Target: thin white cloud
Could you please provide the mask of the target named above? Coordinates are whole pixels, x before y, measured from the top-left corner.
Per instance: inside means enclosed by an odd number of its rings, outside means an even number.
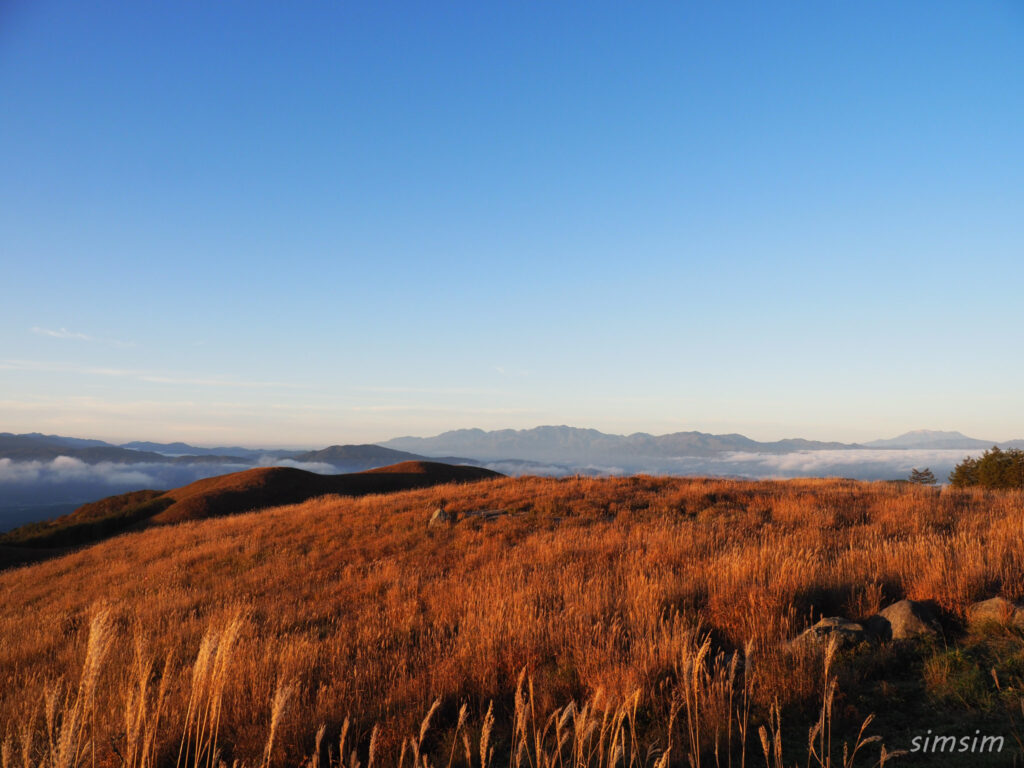
[[[318,474],[323,474],[330,475],[337,474],[339,470],[331,464],[320,462],[303,462],[290,459],[281,459],[270,456],[260,457],[259,466],[269,467],[270,466],[281,466],[299,469]]]
[[[244,380],[223,376],[196,377],[178,374],[167,374],[141,370],[86,366],[56,362],[6,359],[0,361],[0,370],[13,370],[127,378],[146,383],[159,384],[190,385],[209,387],[262,389],[278,388],[305,389],[306,385],[288,382],[251,380]]]
[[[351,391],[381,394],[420,394],[466,396],[481,395],[506,395],[510,392],[486,388],[464,387],[423,387],[401,386],[371,386],[363,385],[350,387]]]
[[[147,374],[139,374],[138,379],[143,382],[165,384],[186,384],[210,387],[264,388],[305,388],[305,385],[275,381],[246,381],[221,377],[198,378]]]
[[[62,327],[58,329],[52,329],[35,326],[30,329],[35,334],[57,339],[81,341],[85,342],[102,344],[119,347],[133,347],[137,345],[133,342],[125,341],[119,339],[98,337],[83,333],[69,330]]]
[[[67,329],[63,328],[55,330],[38,327],[32,327],[32,332],[37,334],[47,336],[54,338],[67,339],[74,339],[86,341],[93,341],[92,337],[85,334],[68,331]]]
[[[123,414],[136,417],[153,412],[158,409],[194,409],[197,404],[192,401],[138,400],[112,402],[93,397],[75,396],[67,397],[37,396],[30,399],[8,399],[0,400],[0,411],[8,411],[12,413],[28,413],[37,414],[58,413],[63,421],[72,413],[84,414],[93,413],[105,416]],[[237,404],[225,404],[215,403],[218,409],[242,407]]]
[[[527,377],[532,375],[532,371],[527,369],[515,368],[499,365],[491,365],[491,370],[502,376],[509,377]]]
[[[518,415],[534,413],[532,409],[518,408],[475,408],[448,406],[439,406],[416,404],[375,404],[377,405],[351,406],[347,410],[354,412],[400,412],[423,413],[456,413],[462,415]]]

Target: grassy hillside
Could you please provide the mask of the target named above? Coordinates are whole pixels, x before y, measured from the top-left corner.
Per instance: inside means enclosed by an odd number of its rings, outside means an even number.
[[[71,513],[51,520],[28,524],[0,535],[0,567],[23,562],[25,557],[18,547],[44,548],[71,547],[96,541],[130,529],[222,516],[302,501],[327,494],[354,496],[390,492],[451,482],[467,482],[497,477],[498,473],[482,468],[421,461],[408,461],[364,472],[335,475],[323,475],[287,467],[256,468],[204,479],[170,491],[143,490],[118,495],[82,505]]]
[[[881,735],[891,751],[926,732],[1004,735],[1006,751],[995,757],[971,755],[972,765],[1006,765],[1020,733],[1024,643],[1018,630],[992,625],[968,628],[965,609],[974,600],[1001,594],[1013,600],[1024,595],[1024,496],[1015,492],[958,491],[836,481],[742,482],[638,477],[617,479],[497,479],[357,498],[329,496],[255,513],[181,523],[123,536],[51,561],[0,573],[0,716],[14,756],[28,740],[30,754],[46,754],[47,705],[75,728],[101,765],[139,764],[140,753],[172,766],[183,749],[189,763],[208,761],[213,740],[225,761],[295,765],[315,754],[336,764],[346,718],[345,763],[374,761],[398,765],[400,753],[417,765],[485,767],[480,763],[526,766],[563,764],[656,766],[668,764],[741,765],[759,765],[781,740],[787,765],[808,763],[808,730],[820,719],[824,690],[837,683],[815,744],[820,754],[830,733],[833,766],[868,715],[879,715],[866,732]],[[863,620],[900,597],[936,601],[943,634],[932,640],[859,645],[832,653],[814,644],[789,648],[787,641],[822,615]],[[965,765],[962,757],[906,755],[901,765]],[[428,516],[441,504],[462,516],[453,526],[427,527]],[[869,744],[853,764],[876,765],[880,745]]]
[[[69,514],[50,520],[27,524],[0,535],[0,544],[16,547],[70,547],[98,540],[120,532],[133,525],[149,518],[173,504],[174,500],[161,491],[151,490],[142,490],[110,497],[82,505]]]
[[[166,493],[174,502],[154,517],[152,523],[159,524],[221,516],[259,508],[303,501],[309,498],[330,494],[353,496],[386,493],[450,482],[467,482],[498,477],[498,473],[480,467],[458,466],[422,461],[409,461],[356,473],[336,475],[322,475],[288,467],[258,468],[202,480]]]

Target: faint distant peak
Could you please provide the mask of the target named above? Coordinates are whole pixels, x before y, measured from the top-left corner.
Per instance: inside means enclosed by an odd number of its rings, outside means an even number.
[[[921,429],[907,432],[896,437],[871,441],[863,444],[872,448],[891,448],[895,449],[918,448],[953,449],[965,449],[986,448],[993,445],[993,441],[973,438],[965,435],[958,431],[946,431]]]

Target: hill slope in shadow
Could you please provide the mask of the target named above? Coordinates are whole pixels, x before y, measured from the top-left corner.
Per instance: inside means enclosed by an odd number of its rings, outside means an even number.
[[[291,467],[272,467],[256,468],[205,479],[165,492],[149,490],[118,495],[83,505],[70,514],[48,521],[26,525],[0,536],[0,568],[64,552],[68,548],[101,540],[124,531],[223,516],[301,502],[323,495],[357,496],[388,493],[450,483],[462,483],[499,477],[499,473],[479,467],[454,465],[425,461],[409,461],[367,471],[335,475],[322,475]],[[36,551],[29,557],[28,548]]]
[[[174,502],[150,519],[150,524],[161,524],[228,515],[260,508],[298,503],[317,496],[332,494],[351,496],[392,492],[453,482],[464,482],[499,477],[498,473],[483,468],[422,461],[410,461],[361,472],[337,475],[321,475],[290,467],[258,468],[202,480],[164,494]]]

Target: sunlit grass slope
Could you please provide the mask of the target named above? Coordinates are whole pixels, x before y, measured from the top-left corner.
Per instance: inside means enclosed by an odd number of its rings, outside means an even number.
[[[863,619],[902,596],[937,602],[949,643],[963,643],[966,661],[946,658],[943,642],[840,651],[831,666],[840,686],[830,709],[836,759],[870,713],[880,715],[868,731],[884,733],[892,749],[918,728],[992,721],[1009,740],[1020,719],[1019,679],[1024,663],[1021,637],[1009,629],[986,635],[967,633],[963,621],[969,602],[999,593],[1014,600],[1024,594],[1024,495],[1011,492],[956,491],[840,481],[749,482],[637,477],[616,479],[498,479],[358,498],[325,496],[292,506],[165,526],[112,539],[55,560],[0,573],[0,714],[14,754],[32,731],[37,755],[45,751],[46,682],[62,676],[73,695],[83,663],[90,618],[102,614],[111,646],[94,678],[94,713],[87,736],[100,764],[116,765],[132,740],[125,714],[148,682],[151,716],[163,688],[150,752],[160,764],[175,764],[180,752],[210,761],[194,748],[196,680],[218,652],[203,635],[226,631],[216,714],[219,756],[256,765],[265,759],[293,766],[313,754],[321,724],[323,761],[349,717],[348,742],[366,762],[373,726],[375,760],[398,760],[403,740],[439,701],[420,744],[434,766],[468,765],[461,734],[472,732],[473,766],[491,713],[490,741],[506,765],[517,754],[517,682],[525,668],[522,697],[541,729],[552,711],[566,728],[585,700],[608,718],[626,701],[636,745],[622,753],[651,766],[671,746],[668,762],[680,765],[731,758],[763,761],[761,725],[771,747],[776,731],[789,744],[786,764],[807,761],[808,728],[820,719],[824,649],[787,650],[784,643],[823,614]],[[454,526],[428,527],[429,514],[441,504],[463,516]],[[894,697],[904,697],[899,714],[881,712]],[[738,729],[749,696],[749,725],[744,737]],[[781,730],[771,725],[775,705],[784,713]],[[478,511],[504,512],[486,520]]]

